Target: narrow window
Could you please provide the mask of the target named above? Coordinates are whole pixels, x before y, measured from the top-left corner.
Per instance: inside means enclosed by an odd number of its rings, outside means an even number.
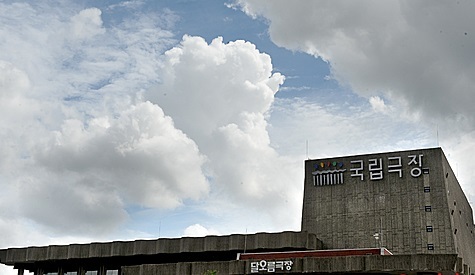
[[[426,187],[424,187],[424,192],[426,193],[430,192],[430,187],[428,186]]]
[[[434,250],[434,245],[432,244],[428,244],[427,247],[428,250]]]
[[[426,232],[433,232],[433,227],[431,226],[426,226]]]
[[[454,235],[458,234],[457,233],[457,229],[454,230]]]
[[[431,212],[431,206],[425,206],[425,212]]]

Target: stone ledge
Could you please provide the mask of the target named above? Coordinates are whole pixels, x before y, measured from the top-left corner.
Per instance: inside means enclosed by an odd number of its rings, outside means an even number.
[[[126,241],[117,241],[105,243],[76,244],[66,245],[55,245],[39,247],[13,248],[0,250],[0,263],[8,265],[49,261],[61,261],[75,259],[79,260],[83,259],[98,258],[121,257],[144,255],[175,254],[184,253],[200,253],[226,251],[280,250],[287,249],[303,250],[318,249],[322,249],[322,243],[318,240],[314,234],[310,234],[306,232],[299,232],[288,231],[277,233],[259,233],[246,235],[242,234],[237,234],[221,236],[191,237],[165,239]]]

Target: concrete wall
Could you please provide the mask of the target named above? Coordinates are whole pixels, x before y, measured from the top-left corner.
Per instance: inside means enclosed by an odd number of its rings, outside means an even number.
[[[305,180],[302,222],[302,230],[315,233],[328,249],[359,248],[384,246],[396,254],[405,254],[434,253],[438,254],[455,253],[455,248],[450,217],[449,219],[443,164],[443,154],[440,148],[343,157],[305,161]],[[314,174],[327,175],[337,170],[341,171],[343,180],[316,182]],[[382,231],[382,244],[372,236]],[[360,160],[364,169],[358,172],[363,176],[356,176],[356,169],[360,167]],[[432,226],[432,232],[427,232],[427,226]],[[430,188],[430,192],[424,192],[424,188]],[[377,170],[381,162],[381,171]],[[434,249],[430,249],[431,244]]]
[[[188,237],[172,239],[140,240],[132,241],[118,241],[106,243],[75,244],[67,245],[55,245],[40,247],[14,248],[0,250],[0,263],[9,265],[40,262],[50,262],[73,259],[107,258],[140,255],[174,254],[189,253],[200,253],[225,251],[233,251],[274,250],[278,251],[285,248],[299,250],[316,249],[320,249],[322,245],[315,235],[304,232],[289,232],[271,233],[259,233],[246,235],[240,234],[236,234],[224,236]]]
[[[336,273],[336,272],[350,274],[358,273],[361,274],[370,273],[375,274],[384,271],[384,274],[414,274],[423,271],[443,272],[447,274],[453,274],[454,269],[457,259],[457,255],[423,255],[409,255],[383,256],[377,255],[322,258],[302,258],[290,259],[293,263],[292,269],[284,273],[297,274],[304,274],[311,273],[313,274]],[[202,263],[198,262],[192,263],[183,263],[160,265],[145,265],[126,267],[122,269],[122,275],[141,275],[176,274],[184,275],[189,274],[204,275],[208,271],[214,271],[218,274],[256,274],[251,272],[251,260],[245,261],[212,262]]]
[[[451,224],[451,230],[448,234],[452,235],[455,240],[455,250],[462,259],[462,266],[465,266],[464,274],[471,274],[475,272],[475,230],[473,220],[473,213],[470,205],[462,189],[457,180],[455,175],[448,162],[445,156],[443,156],[443,176],[445,180],[446,188],[446,196],[448,204],[447,215],[449,217]]]

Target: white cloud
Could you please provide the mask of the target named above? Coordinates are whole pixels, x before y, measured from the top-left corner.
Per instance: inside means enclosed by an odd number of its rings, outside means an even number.
[[[102,26],[102,21],[101,17],[102,11],[96,8],[88,8],[90,9],[85,9],[81,11],[76,15],[71,18],[71,34],[73,38],[78,39],[87,39],[95,36],[96,35],[102,34],[106,31]]]
[[[17,96],[17,94],[20,94],[29,88],[30,88],[30,82],[28,76],[24,72],[19,69],[15,67],[11,63],[0,60],[0,68],[1,72],[0,79],[0,86],[2,87],[1,94],[2,98],[6,99]]]
[[[202,237],[210,235],[219,235],[216,233],[218,232],[211,229],[208,229],[203,226],[199,224],[195,224],[188,227],[184,230],[184,232],[183,236],[194,237]]]
[[[11,19],[10,24],[26,25],[42,35],[28,37],[28,33],[9,33],[25,52],[40,45],[44,52],[30,55],[29,59],[3,55],[6,71],[17,75],[9,85],[27,83],[26,88],[14,87],[15,92],[24,91],[23,98],[29,101],[26,108],[28,132],[19,139],[16,130],[6,136],[2,151],[10,152],[9,167],[17,167],[5,174],[1,184],[23,200],[11,212],[25,218],[38,227],[58,235],[65,234],[80,236],[112,234],[130,218],[126,210],[129,205],[158,208],[174,208],[187,201],[209,197],[203,208],[216,217],[247,204],[240,212],[249,219],[258,215],[263,228],[269,221],[274,229],[282,225],[295,228],[300,220],[288,207],[299,213],[301,185],[292,179],[301,172],[292,162],[280,156],[271,148],[267,128],[268,112],[284,76],[273,72],[270,56],[259,52],[250,42],[238,41],[224,44],[219,37],[209,45],[201,38],[185,37],[180,45],[161,56],[164,48],[171,43],[170,34],[157,27],[149,17],[144,16],[136,20],[126,20],[114,28],[102,26],[99,10],[93,9],[66,13],[60,18],[47,13],[34,20],[50,21],[52,26]],[[84,18],[93,18],[91,29],[80,43],[66,38],[72,21],[85,24]],[[32,16],[39,7],[26,5],[23,9]],[[143,93],[148,87],[160,81],[152,93]],[[140,92],[155,103],[142,102]],[[12,52],[11,48],[5,46],[4,52]],[[232,221],[231,215],[221,222]],[[29,171],[20,177],[18,171]],[[287,169],[275,169],[289,164]]]
[[[278,155],[271,146],[267,128],[267,116],[278,88],[284,79],[282,75],[272,72],[271,58],[266,54],[260,53],[252,43],[241,41],[237,41],[224,44],[220,37],[207,44],[202,38],[185,36],[179,46],[172,49],[165,54],[162,83],[144,97],[160,105],[167,115],[173,116],[176,126],[196,142],[200,150],[208,159],[206,166],[213,187],[207,209],[215,215],[224,215],[215,212],[231,213],[236,205],[245,206],[243,211],[252,216],[259,215],[268,217],[261,219],[263,225],[265,220],[273,224],[296,227],[299,218],[292,214],[300,211],[301,199],[298,195],[301,190],[301,184],[293,180],[300,172],[294,165],[287,165],[290,161]],[[226,221],[234,224],[230,214]],[[278,216],[283,216],[290,220],[286,222]],[[289,208],[295,211],[284,211]]]
[[[0,121],[0,137],[2,141],[2,145],[0,145],[0,152],[3,157],[0,160],[0,171],[8,171],[15,168],[15,164],[11,163],[11,159],[21,150],[22,145],[16,143],[16,141],[11,139],[12,135],[25,131],[27,131],[27,126],[32,117],[32,115],[38,111],[39,107],[35,101],[27,97],[31,84],[27,74],[23,71],[13,65],[12,63],[0,60],[0,108],[1,112]]]
[[[296,2],[281,0],[271,1],[239,0],[238,2],[244,11],[253,16],[262,16],[268,19],[270,36],[275,43],[289,49],[302,51],[321,57],[331,65],[333,75],[339,82],[349,84],[357,93],[369,97],[383,91],[387,96],[403,101],[410,109],[424,111],[428,116],[440,119],[453,118],[460,114],[473,123],[473,115],[475,111],[472,88],[475,82],[469,75],[475,74],[475,64],[469,61],[475,40],[475,24],[471,12],[475,7],[473,2],[463,1],[440,3],[429,1],[387,1],[375,3],[371,1],[361,1],[352,3],[329,1],[300,1]]]
[[[113,195],[116,190],[127,202],[142,205],[148,207],[163,207],[168,208],[178,206],[184,198],[197,199],[208,192],[208,187],[201,169],[204,159],[199,153],[195,143],[179,130],[175,129],[171,117],[166,117],[158,106],[145,102],[132,107],[121,114],[117,119],[109,118],[98,118],[84,123],[77,120],[66,120],[60,132],[56,132],[43,144],[39,144],[33,158],[51,173],[55,173],[55,178],[60,178],[65,174],[63,181],[67,184],[69,178],[73,179],[70,184],[75,187],[79,184],[93,185],[91,190],[95,190],[95,181],[103,190],[96,190]]]
[[[157,69],[160,65],[160,55],[173,43],[172,34],[159,26],[173,21],[168,14],[159,15],[143,14],[135,20],[130,17],[111,27],[105,27],[102,20],[102,11],[96,8],[82,9],[71,2],[41,1],[32,3],[0,3],[0,104],[1,114],[0,120],[1,154],[0,199],[9,212],[0,214],[0,220],[18,217],[17,229],[13,227],[2,228],[2,236],[9,236],[8,240],[1,240],[0,246],[23,243],[28,244],[37,243],[52,236],[85,236],[111,234],[127,221],[128,215],[126,209],[130,203],[152,207],[174,207],[186,199],[197,199],[209,191],[200,167],[204,159],[198,152],[193,142],[174,128],[172,120],[164,115],[158,106],[142,102],[136,93],[146,89],[158,81]],[[172,168],[173,173],[163,173],[153,167],[154,163],[165,165],[189,165],[188,173]],[[174,185],[174,180],[191,180],[197,183],[191,189],[179,184]],[[39,235],[33,242],[27,242],[24,236],[31,236],[37,229],[50,234]],[[117,171],[112,168],[114,164],[121,166]],[[158,153],[156,147],[164,151]],[[166,155],[171,153],[176,159]]]
[[[273,107],[270,122],[272,126],[269,130],[273,146],[283,155],[293,156],[297,159],[306,159],[306,144],[308,140],[308,158],[319,158],[386,151],[430,147],[436,145],[436,136],[431,134],[427,126],[412,122],[392,111],[381,113],[372,109],[370,104],[356,105],[349,103],[337,105],[333,104],[323,105],[304,98],[300,99],[279,99]]]
[[[200,139],[209,134],[217,128],[236,120],[242,112],[263,113],[269,108],[273,100],[273,96],[284,79],[279,73],[273,74],[269,55],[259,53],[255,46],[249,42],[239,41],[222,44],[222,38],[214,39],[209,46],[203,38],[185,36],[180,47],[176,47],[168,51],[165,55],[166,59],[163,68],[163,79],[161,85],[153,93],[146,96],[161,106],[167,114],[171,115],[179,128],[183,129],[195,139]],[[196,125],[193,120],[199,120],[200,124]]]
[[[135,9],[140,7],[144,5],[144,1],[142,0],[135,0],[131,1],[124,1],[117,4],[110,5],[108,8],[110,9],[123,8]]]
[[[369,98],[369,102],[371,106],[373,109],[374,110],[381,113],[385,113],[387,111],[387,107],[388,108],[383,99],[377,96],[373,96]]]

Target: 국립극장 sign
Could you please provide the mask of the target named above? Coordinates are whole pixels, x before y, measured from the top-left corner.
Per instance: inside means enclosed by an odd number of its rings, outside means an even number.
[[[429,168],[423,167],[423,154],[419,154],[417,155],[409,155],[405,162],[401,156],[391,156],[384,158],[369,158],[367,163],[361,159],[350,160],[348,165],[350,169],[346,169],[346,165],[342,162],[332,161],[316,163],[314,166],[315,170],[312,174],[313,176],[313,182],[315,186],[337,185],[342,184],[345,182],[344,178],[345,172],[350,171],[350,177],[356,177],[363,181],[365,180],[365,176],[368,177],[370,181],[382,180],[386,174],[394,174],[401,178],[403,177],[403,164],[406,163],[406,165],[411,167],[410,172],[411,177],[417,178],[424,173],[428,173]]]

